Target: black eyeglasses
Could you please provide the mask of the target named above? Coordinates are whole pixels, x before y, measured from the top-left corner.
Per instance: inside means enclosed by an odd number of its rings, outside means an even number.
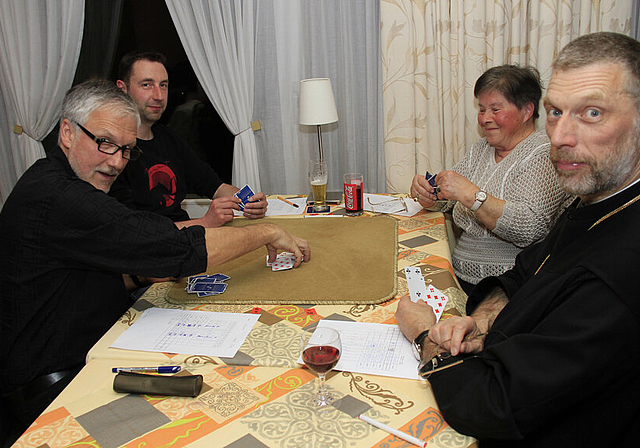
[[[116,153],[120,150],[122,151],[122,157],[128,160],[135,161],[141,156],[142,152],[138,147],[120,146],[103,138],[98,138],[84,127],[78,123],[74,121],[86,135],[96,142],[98,146],[98,151],[107,154],[112,155]]]

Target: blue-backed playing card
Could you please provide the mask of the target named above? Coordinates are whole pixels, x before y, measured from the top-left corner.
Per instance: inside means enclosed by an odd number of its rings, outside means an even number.
[[[215,283],[215,284],[208,286],[206,290],[204,291],[195,291],[198,297],[202,297],[221,294],[222,293],[226,290],[228,285],[225,283]]]
[[[219,282],[222,282],[229,279],[230,277],[224,274],[218,273],[210,275],[209,274],[208,278],[213,279]]]
[[[238,198],[242,201],[239,205],[242,211],[243,210],[244,210],[246,202],[247,203],[248,203],[250,198],[255,194],[252,190],[248,185],[246,185],[233,195]]]
[[[427,171],[425,177],[429,183],[434,189],[437,187],[436,182],[436,178],[437,174],[430,174],[429,171]],[[437,191],[434,191],[435,195],[436,195],[436,199],[438,199]]]
[[[199,280],[191,289],[192,292],[212,292],[221,293],[225,291],[228,285],[225,283],[206,283]]]
[[[221,273],[214,274],[208,275],[205,274],[190,276],[187,281],[187,285],[185,289],[188,293],[196,293],[200,297],[211,295],[215,295],[223,293],[227,289],[227,284],[223,282],[231,277]]]
[[[431,175],[427,170],[425,177],[429,183],[432,187],[436,187],[435,179],[437,174]]]

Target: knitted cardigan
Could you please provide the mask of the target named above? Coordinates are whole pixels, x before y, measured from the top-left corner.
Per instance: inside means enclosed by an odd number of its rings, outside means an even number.
[[[441,211],[452,211],[453,220],[462,231],[452,257],[454,271],[459,278],[473,284],[488,276],[498,276],[514,266],[516,255],[523,249],[546,236],[556,219],[573,198],[560,189],[555,171],[549,159],[550,143],[545,133],[536,131],[521,142],[500,162],[495,162],[495,151],[484,138],[473,144],[467,154],[453,169],[468,179],[488,194],[506,201],[502,215],[493,231],[488,230],[469,209],[456,201],[447,201]]]

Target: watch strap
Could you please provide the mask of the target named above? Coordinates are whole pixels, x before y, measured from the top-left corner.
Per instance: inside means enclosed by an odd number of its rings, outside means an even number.
[[[429,333],[428,329],[422,332],[416,337],[412,343],[413,347],[416,352],[416,356],[419,360],[421,359],[422,349],[423,344]]]
[[[476,194],[476,198],[474,203],[473,204],[470,209],[472,212],[476,212],[482,205],[486,200],[486,194],[483,190],[479,190]],[[484,197],[485,198],[481,200],[478,196],[479,193],[483,193]]]

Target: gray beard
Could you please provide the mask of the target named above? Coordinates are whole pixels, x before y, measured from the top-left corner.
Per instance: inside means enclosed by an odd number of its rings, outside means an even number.
[[[640,120],[638,120],[633,133],[621,146],[625,148],[614,154],[610,154],[606,159],[599,163],[592,160],[582,160],[591,168],[590,172],[578,178],[569,174],[557,172],[559,185],[568,194],[580,196],[590,196],[602,193],[617,191],[630,181],[633,174],[637,169],[640,161]]]

